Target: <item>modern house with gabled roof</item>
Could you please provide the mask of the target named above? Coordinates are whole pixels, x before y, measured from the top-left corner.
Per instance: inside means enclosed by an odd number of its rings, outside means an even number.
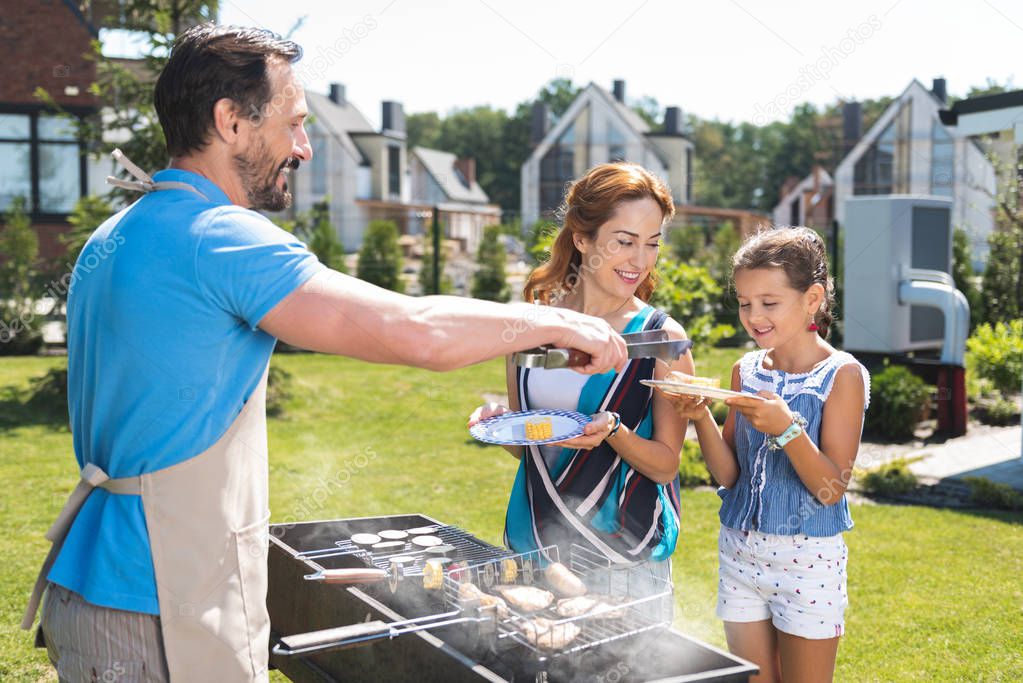
[[[438,207],[441,222],[445,227],[446,237],[460,242],[464,251],[475,254],[486,226],[497,224],[501,222],[501,208],[489,202],[489,197],[476,180],[476,165],[474,159],[459,159],[455,154],[423,147],[415,147],[409,153],[409,173],[411,181],[411,192],[415,202],[422,202]]]
[[[833,196],[834,182],[831,175],[820,165],[814,167],[811,173],[800,181],[795,179],[783,186],[780,200],[772,212],[772,220],[775,225],[795,225],[811,227],[824,232],[829,230],[833,214]]]
[[[529,225],[542,218],[550,217],[560,204],[567,184],[594,165],[610,161],[623,160],[640,164],[666,180],[677,206],[692,203],[691,169],[693,161],[693,144],[684,132],[681,109],[677,107],[667,107],[663,130],[655,131],[631,108],[625,104],[625,81],[615,80],[612,93],[594,83],[587,85],[551,128],[549,110],[541,103],[534,104],[531,126],[531,142],[535,147],[521,169],[521,213],[523,225]]]
[[[866,195],[903,195],[948,197],[953,200],[952,225],[968,234],[974,259],[978,266],[984,262],[988,251],[987,238],[994,228],[994,198],[996,183],[994,167],[976,141],[964,136],[957,136],[955,130],[942,123],[939,112],[947,106],[947,94],[945,80],[938,78],[930,91],[915,78],[855,144],[834,170],[834,195],[835,217],[841,226],[844,219],[844,201],[850,197]]]
[[[293,177],[292,190],[294,200],[290,214],[308,210],[317,202],[327,200],[331,218],[346,251],[358,250],[367,226],[373,220],[393,220],[403,235],[421,234],[430,223],[435,209],[448,237],[459,241],[463,249],[473,252],[480,241],[484,226],[500,223],[501,214],[476,181],[474,159],[457,159],[453,154],[422,148],[410,151],[407,145],[404,110],[400,102],[382,102],[380,129],[376,128],[346,96],[343,84],[332,83],[328,95],[305,92],[311,116],[306,126],[313,151],[312,162],[302,165]]]

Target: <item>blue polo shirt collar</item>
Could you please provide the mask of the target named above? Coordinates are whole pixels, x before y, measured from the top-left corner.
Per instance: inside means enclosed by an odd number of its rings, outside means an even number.
[[[213,181],[203,176],[193,172],[181,169],[164,169],[153,175],[154,182],[171,181],[186,183],[196,188],[213,203],[219,205],[226,205],[232,203],[224,191]]]

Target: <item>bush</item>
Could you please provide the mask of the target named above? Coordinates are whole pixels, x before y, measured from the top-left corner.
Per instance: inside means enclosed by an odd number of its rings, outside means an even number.
[[[389,290],[403,293],[404,287],[401,279],[402,257],[398,239],[398,230],[394,221],[376,220],[370,223],[364,236],[362,248],[360,249],[357,270],[358,278]]]
[[[1020,390],[1021,375],[1023,375],[1023,319],[1015,319],[1008,323],[999,322],[994,325],[986,323],[977,326],[973,334],[967,341],[967,365],[971,374],[975,373],[980,378],[990,380],[996,389],[1003,394],[1014,394]]]
[[[533,224],[528,233],[527,238],[526,250],[529,255],[534,266],[542,264],[550,258],[550,251],[559,229],[555,223],[549,221],[541,220]]]
[[[711,405],[711,411],[714,421],[720,426],[724,425],[730,408],[722,401],[714,401]]]
[[[14,355],[31,354],[38,351],[42,343],[40,327],[41,321],[35,310],[35,298],[37,291],[41,292],[38,281],[40,275],[38,240],[27,212],[25,197],[18,196],[13,198],[9,212],[3,218],[3,226],[0,230],[0,330],[0,355]]]
[[[479,246],[477,256],[478,269],[473,275],[471,287],[471,297],[500,302],[507,302],[511,296],[507,281],[505,267],[506,253],[503,245],[500,240],[500,233],[499,226],[490,226],[484,229],[484,236]]]
[[[899,459],[886,464],[859,477],[860,485],[865,492],[882,497],[894,497],[907,494],[917,486],[917,478],[908,468],[909,462],[903,459]]]
[[[56,419],[66,424],[69,420],[68,411],[68,398],[67,394],[68,372],[66,367],[52,368],[43,375],[30,379],[26,407],[50,419]]]
[[[702,452],[697,442],[685,440],[682,448],[679,474],[682,487],[691,487],[715,484],[706,466],[702,456]]]
[[[998,391],[992,398],[983,399],[978,402],[979,416],[983,423],[991,425],[1002,426],[1017,423],[1020,417],[1020,409],[1015,401],[1004,398]]]
[[[969,304],[971,312],[971,330],[983,317],[983,300],[972,267],[972,258],[969,237],[966,231],[960,228],[956,228],[953,233],[953,260],[952,273],[956,289],[963,293]]]
[[[979,477],[968,477],[963,480],[969,485],[971,492],[971,500],[978,505],[984,507],[1017,511],[1023,509],[1023,494],[1007,485],[993,482],[985,478]]]
[[[284,404],[293,397],[292,385],[293,377],[291,373],[271,363],[267,380],[266,407],[266,415],[272,417],[280,417],[284,412]]]
[[[1006,321],[1020,318],[1021,314],[1019,291],[1020,271],[1020,253],[1023,246],[1023,229],[1013,226],[1007,226],[1003,229],[997,229],[987,237],[990,247],[986,269],[983,275],[981,289],[984,306],[984,320],[988,322]]]
[[[671,230],[668,237],[673,258],[683,262],[690,262],[699,257],[706,246],[706,236],[703,226],[689,224]]]
[[[872,378],[871,403],[866,415],[866,429],[871,433],[891,439],[905,440],[912,437],[916,425],[922,418],[929,404],[932,388],[906,368],[902,366],[895,365],[887,367]]]
[[[735,329],[732,325],[715,323],[714,310],[723,291],[707,269],[680,262],[663,256],[658,260],[657,271],[660,277],[650,302],[654,306],[664,310],[682,325],[696,346],[702,345],[713,346],[722,339],[735,335]]]

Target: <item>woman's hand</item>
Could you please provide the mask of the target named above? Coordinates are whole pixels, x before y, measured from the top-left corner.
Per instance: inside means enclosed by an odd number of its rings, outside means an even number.
[[[736,397],[731,397],[725,400],[726,405],[736,410],[744,416],[755,429],[769,436],[776,436],[781,434],[792,424],[794,417],[786,402],[779,396],[771,392],[765,391],[760,391],[755,395]]]
[[[711,399],[704,397],[689,395],[682,395],[666,392],[657,387],[654,388],[669,400],[672,406],[681,418],[692,421],[694,424],[706,418],[709,414],[706,409],[711,404]]]
[[[470,428],[482,421],[489,418],[511,412],[509,408],[497,403],[491,402],[483,405],[474,410],[468,419],[467,428]]]
[[[592,416],[591,421],[585,425],[582,435],[564,441],[548,444],[574,449],[590,450],[599,446],[608,437],[612,424],[610,413],[605,411]]]

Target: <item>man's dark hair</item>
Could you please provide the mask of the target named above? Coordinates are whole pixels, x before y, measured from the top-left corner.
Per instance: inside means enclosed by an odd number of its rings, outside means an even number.
[[[154,97],[155,108],[166,139],[168,153],[173,157],[203,150],[209,140],[210,130],[214,124],[213,108],[216,102],[223,98],[232,99],[238,111],[251,118],[261,116],[263,107],[271,96],[267,65],[274,57],[292,63],[301,58],[302,50],[297,44],[267,30],[205,23],[189,29],[180,35],[175,42],[167,63],[156,83]]]

